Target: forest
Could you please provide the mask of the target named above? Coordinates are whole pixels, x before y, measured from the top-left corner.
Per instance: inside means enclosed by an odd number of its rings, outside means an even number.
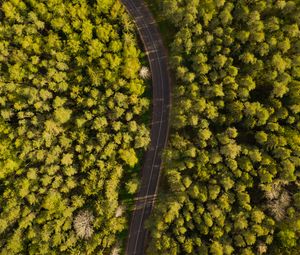
[[[300,1],[269,0],[164,0],[156,2],[158,15],[163,16],[165,24],[172,23],[170,31],[176,31],[169,45],[170,62],[174,75],[172,125],[168,148],[164,154],[163,176],[158,200],[152,218],[147,222],[152,237],[147,254],[159,254],[182,255],[186,254],[239,255],[298,255],[300,248],[300,100]]]
[[[118,235],[126,229],[128,220],[122,211],[121,195],[129,196],[138,189],[137,172],[141,157],[150,141],[147,119],[150,103],[147,93],[147,82],[142,78],[148,76],[147,67],[143,66],[143,54],[139,48],[134,25],[120,2],[112,0],[0,0],[0,193],[0,255],[27,254],[33,255],[42,254],[108,254],[118,241]]]

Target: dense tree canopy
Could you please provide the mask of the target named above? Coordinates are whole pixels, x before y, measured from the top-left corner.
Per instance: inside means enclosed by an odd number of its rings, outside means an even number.
[[[140,57],[132,24],[119,1],[107,0],[9,0],[0,2],[0,171],[0,255],[23,254],[107,254],[116,241],[116,234],[122,231],[127,224],[124,216],[114,217],[119,204],[120,181],[125,177],[130,186],[130,192],[134,192],[134,185],[138,185],[128,172],[138,163],[138,154],[146,148],[149,142],[149,131],[140,117],[149,109],[149,99],[144,96],[145,82],[138,77],[141,68]]]
[[[169,147],[165,153],[165,168],[164,172],[168,185],[168,192],[163,195],[149,224],[152,234],[152,240],[147,254],[207,254],[220,255],[239,254],[243,255],[258,254],[299,254],[300,215],[299,210],[300,130],[300,2],[279,0],[262,1],[242,0],[164,0],[162,11],[173,24],[177,32],[170,47],[172,68],[176,74],[176,84],[174,94],[173,124]]]

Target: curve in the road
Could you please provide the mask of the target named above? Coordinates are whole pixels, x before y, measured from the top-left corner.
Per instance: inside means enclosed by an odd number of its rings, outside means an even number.
[[[150,147],[146,153],[141,173],[141,186],[135,200],[135,205],[131,221],[126,248],[126,255],[141,255],[145,254],[146,245],[149,237],[148,232],[145,228],[145,221],[149,216],[152,210],[157,192],[159,182],[161,165],[162,161],[161,154],[166,145],[169,131],[169,115],[171,103],[171,84],[166,50],[154,18],[143,0],[121,0],[128,12],[132,17],[135,23],[149,60],[150,67],[152,75],[152,96],[153,103],[151,129],[151,142]]]

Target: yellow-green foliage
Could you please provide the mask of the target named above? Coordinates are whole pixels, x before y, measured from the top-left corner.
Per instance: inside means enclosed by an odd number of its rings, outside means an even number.
[[[119,202],[119,191],[124,179],[129,182],[134,177],[125,171],[138,163],[138,156],[149,144],[149,131],[140,118],[149,108],[149,99],[144,96],[145,84],[139,77],[141,52],[138,48],[134,31],[129,18],[119,0],[8,0],[0,2],[0,206],[0,254],[47,254],[107,254],[116,241],[116,234],[122,231],[126,225],[125,217],[114,218]],[[74,228],[74,221],[82,210],[91,213],[88,235],[78,234]]]
[[[293,196],[299,189],[300,143],[300,30],[300,2],[296,0],[288,1],[282,0],[258,1],[238,0],[164,0],[162,14],[167,14],[166,18],[172,21],[177,31],[170,46],[172,68],[176,76],[174,95],[173,123],[169,147],[165,154],[166,165],[164,172],[168,185],[169,192],[162,197],[169,197],[158,204],[151,225],[153,239],[149,248],[149,254],[267,254],[299,254],[299,193]],[[172,210],[174,203],[180,204]]]

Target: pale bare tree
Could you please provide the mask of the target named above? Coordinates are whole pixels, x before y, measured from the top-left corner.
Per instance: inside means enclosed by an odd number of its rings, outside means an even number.
[[[267,199],[267,207],[276,220],[278,221],[282,220],[285,216],[286,212],[286,208],[290,205],[291,199],[291,198],[287,190],[283,187],[289,183],[283,180],[278,180],[272,184],[265,189],[265,196]]]
[[[282,207],[286,207],[285,208],[289,206],[291,201],[291,198],[289,194],[285,189],[281,194],[279,200],[279,201],[282,205]]]
[[[123,205],[119,205],[116,211],[115,216],[116,218],[117,216],[117,218],[122,216],[124,211],[124,206]]]
[[[149,79],[151,75],[149,68],[145,66],[143,66],[140,70],[139,74],[142,79]]]
[[[265,244],[261,242],[260,242],[257,247],[258,253],[259,254],[263,254],[267,252],[267,248],[266,244]]]
[[[266,191],[265,189],[265,197],[269,200],[277,199],[279,197],[281,189],[282,189],[282,187],[280,183],[274,183],[270,185]]]
[[[278,221],[282,220],[285,216],[285,209],[287,209],[283,206],[282,205],[279,200],[275,200],[273,201],[268,203],[268,207],[271,213],[277,221]]]
[[[120,248],[120,244],[118,241],[113,247],[111,253],[111,255],[119,255],[121,250]]]
[[[82,211],[80,211],[75,218],[73,223],[76,233],[80,238],[87,239],[91,237],[94,231],[93,232],[93,228],[92,224],[94,220],[94,217],[90,211],[84,210]]]

